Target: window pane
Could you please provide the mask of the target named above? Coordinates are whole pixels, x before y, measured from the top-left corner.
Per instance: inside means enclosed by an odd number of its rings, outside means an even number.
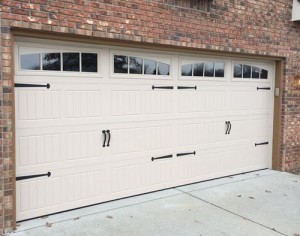
[[[260,68],[253,66],[252,69],[252,78],[255,79],[259,79],[260,72]]]
[[[245,65],[243,65],[243,78],[251,78],[251,66]]]
[[[98,72],[98,59],[97,54],[91,53],[82,53],[81,58],[82,68],[82,72]]]
[[[80,71],[79,64],[79,53],[63,53],[63,71],[74,71],[78,72]]]
[[[156,65],[157,65],[156,61],[145,59],[144,60],[144,74],[147,74],[156,75]]]
[[[224,63],[215,63],[215,77],[224,77]]]
[[[259,78],[264,79],[268,79],[268,71],[263,69],[261,71],[261,77]]]
[[[58,71],[62,70],[61,69],[61,57],[60,53],[46,53],[42,55],[42,58],[43,70]]]
[[[204,64],[202,63],[198,64],[200,63],[196,64],[194,64],[194,68],[193,75],[196,76],[203,76],[203,70]]]
[[[21,69],[30,70],[40,70],[40,54],[29,54],[25,55],[21,55]]]
[[[130,57],[130,74],[142,74],[143,60],[142,58],[136,57]]]
[[[192,64],[185,64],[187,65],[182,65],[181,70],[181,75],[184,76],[192,76]]]
[[[234,78],[242,78],[242,64],[236,64],[234,67]]]
[[[119,55],[115,55],[114,58],[114,73],[128,73],[128,57],[126,56]]]
[[[214,63],[208,63],[206,64],[205,65],[205,76],[209,77],[213,77],[214,75]]]
[[[156,74],[161,75],[169,75],[170,73],[170,66],[168,64],[162,63],[159,62],[158,65],[158,73]]]

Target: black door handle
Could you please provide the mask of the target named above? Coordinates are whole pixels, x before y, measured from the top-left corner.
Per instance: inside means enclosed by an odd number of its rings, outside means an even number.
[[[229,121],[227,121],[225,122],[226,126],[226,130],[225,135],[229,134],[228,133],[229,127]]]
[[[103,147],[105,147],[106,139],[106,131],[104,130],[101,132],[104,134],[104,138]]]
[[[230,121],[228,122],[229,126],[229,129],[228,134],[230,134],[232,126]]]
[[[107,147],[111,146],[110,145],[111,135],[110,130],[106,130],[106,131],[108,134],[108,140]]]

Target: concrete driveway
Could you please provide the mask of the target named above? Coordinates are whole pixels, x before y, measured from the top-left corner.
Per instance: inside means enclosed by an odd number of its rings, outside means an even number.
[[[283,235],[300,236],[300,176],[268,170],[254,172],[218,179],[138,196],[85,208],[34,220],[23,222],[19,225],[17,231],[11,236],[78,236],[89,236],[124,235],[128,236],[167,235],[202,236],[210,235],[214,236],[223,235],[249,235],[254,236]]]

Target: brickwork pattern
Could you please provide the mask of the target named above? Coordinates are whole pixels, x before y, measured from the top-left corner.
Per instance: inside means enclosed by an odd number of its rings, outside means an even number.
[[[183,7],[178,4],[181,0],[63,0],[4,0],[0,3],[1,25],[1,51],[0,66],[1,70],[0,89],[1,112],[0,153],[1,182],[0,193],[0,233],[11,231],[13,226],[12,217],[13,210],[12,183],[13,170],[12,159],[12,140],[13,134],[12,129],[13,121],[12,117],[13,91],[11,51],[12,51],[11,34],[11,29],[28,29],[67,34],[73,36],[78,35],[97,38],[116,39],[138,42],[177,46],[181,47],[228,52],[246,53],[254,55],[266,55],[285,58],[284,65],[284,76],[281,82],[281,88],[283,92],[282,107],[281,170],[292,170],[300,167],[300,90],[296,88],[293,76],[299,70],[300,44],[300,24],[291,22],[292,0],[277,0],[273,1],[265,0],[215,0],[211,2],[209,11],[200,11],[194,8]]]

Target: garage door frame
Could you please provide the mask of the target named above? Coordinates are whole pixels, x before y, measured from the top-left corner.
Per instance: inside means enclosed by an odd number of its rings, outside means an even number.
[[[145,44],[141,43],[141,44],[126,42],[122,42],[115,40],[103,40],[99,43],[99,39],[94,39],[82,37],[74,38],[67,36],[63,36],[59,34],[47,34],[33,33],[29,31],[18,31],[14,30],[11,40],[12,46],[14,42],[14,36],[23,36],[32,38],[49,39],[60,40],[68,42],[70,41],[80,43],[87,43],[105,45],[121,46],[125,46],[129,48],[135,48],[163,50],[177,53],[181,53],[183,52],[189,55],[192,53],[196,55],[199,54],[203,55],[218,56],[224,56],[224,52],[214,52],[206,50],[199,49],[199,51],[195,51],[195,49],[189,49],[177,47]],[[276,139],[273,135],[273,140],[277,140],[272,147],[273,151],[273,158],[272,163],[274,169],[277,169],[279,165],[279,159],[280,155],[279,150],[280,149],[278,140],[281,136],[280,120],[281,114],[280,115],[281,93],[280,96],[275,99],[274,119],[273,125],[274,135],[276,132]],[[267,60],[276,61],[276,69],[275,78],[276,86],[278,86],[278,81],[280,81],[282,77],[283,69],[282,71],[283,63],[282,58],[270,57],[265,57],[249,55],[245,54],[233,53],[227,53],[226,51],[225,56],[244,58],[246,60]],[[13,178],[15,179],[16,175],[15,174],[15,123],[14,121],[12,126],[13,132]],[[15,181],[13,181],[13,200],[14,198],[13,206],[16,210],[15,204],[16,194],[15,185]],[[11,74],[12,76],[11,81],[14,81],[14,67],[13,65]],[[12,50],[11,62],[14,66],[14,52]],[[14,224],[16,221],[16,213],[14,210],[13,220]],[[15,119],[15,113],[13,109],[13,122]],[[13,100],[13,108],[14,106],[14,98]]]

